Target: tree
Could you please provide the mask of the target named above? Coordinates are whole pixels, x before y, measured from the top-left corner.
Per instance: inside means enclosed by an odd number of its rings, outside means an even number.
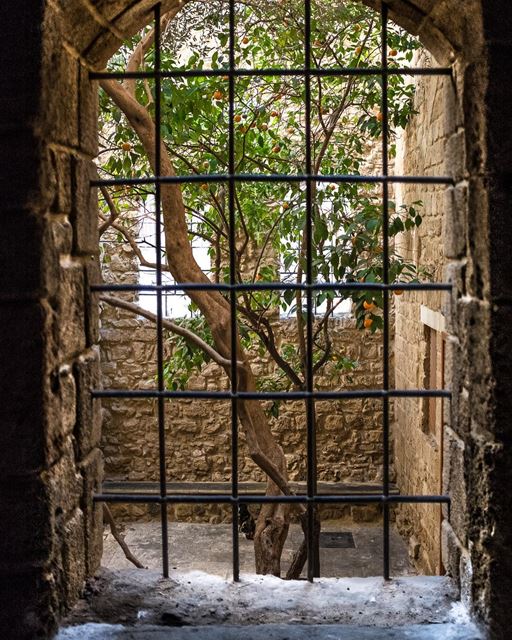
[[[234,281],[270,283],[285,278],[300,284],[306,280],[305,185],[294,182],[248,182],[237,183],[235,196],[236,240]],[[237,382],[239,391],[305,389],[307,364],[305,299],[301,290],[283,292],[256,290],[237,293]],[[236,79],[234,124],[236,173],[292,174],[305,172],[304,107],[304,80],[299,77],[245,76]],[[379,193],[373,185],[318,182],[312,189],[314,231],[312,241],[313,277],[318,282],[347,281],[382,282],[382,213]],[[228,167],[228,76],[186,77],[162,81],[161,171],[162,175],[227,173]],[[313,82],[311,154],[314,174],[357,174],[374,171],[366,157],[375,153],[382,130],[381,85],[378,75],[362,78],[318,76]],[[228,196],[224,182],[206,182],[161,185],[161,195],[165,240],[164,267],[177,282],[211,283],[197,262],[192,249],[192,237],[202,237],[209,247],[214,282],[230,281]],[[107,176],[143,176],[155,172],[155,90],[149,82],[129,80],[101,82],[103,159],[100,170]],[[269,1],[236,5],[236,65],[244,68],[299,67],[304,64],[303,34],[304,26],[303,3],[296,0]],[[187,290],[195,315],[191,320],[166,321],[165,327],[173,333],[174,351],[165,368],[170,389],[184,387],[192,371],[211,358],[231,377],[231,315],[229,298],[217,291]],[[228,23],[226,3],[188,3],[163,16],[161,57],[164,68],[227,70]],[[325,3],[312,3],[312,61],[317,66],[374,66],[380,63],[380,33],[377,15],[355,3],[340,2],[326,8]],[[333,348],[329,327],[335,308],[351,297],[359,328],[373,332],[381,329],[383,300],[381,292],[316,291],[314,301],[319,312],[314,322],[315,374],[330,362],[348,370],[356,365]],[[267,495],[291,495],[285,457],[270,428],[268,415],[260,401],[238,401],[239,418],[253,461],[267,474]],[[142,266],[156,267],[139,249],[136,230],[140,212],[151,203],[145,188],[121,188],[103,191],[101,233],[113,228],[121,241],[130,243]],[[288,505],[265,504],[258,515],[254,540],[257,573],[281,574],[280,561],[292,511]],[[133,39],[111,62],[114,70],[152,68],[154,61],[154,35],[151,28]],[[394,128],[405,126],[410,115],[413,87],[403,76],[389,76],[390,148],[394,153]],[[417,42],[397,28],[391,28],[388,42],[391,65],[410,61]],[[278,309],[295,317],[299,345],[276,345],[272,319]],[[420,224],[419,202],[391,213],[390,236]],[[260,347],[276,362],[278,374],[258,380],[252,371],[248,352]],[[397,282],[417,278],[415,267],[390,250],[390,277]],[[304,506],[297,509],[306,535],[286,577],[298,578],[305,561],[308,535]],[[104,295],[102,300],[150,317],[131,302]],[[186,34],[192,34],[193,47],[188,48]],[[278,417],[279,405],[274,402],[271,412]]]

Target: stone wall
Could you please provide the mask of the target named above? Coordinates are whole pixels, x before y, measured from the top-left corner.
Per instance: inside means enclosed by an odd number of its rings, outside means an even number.
[[[317,403],[318,480],[353,483],[381,483],[382,474],[382,402],[366,399],[362,400],[324,401]],[[231,465],[230,441],[231,417],[230,401],[172,400],[166,403],[167,468],[169,481],[230,481]],[[138,481],[159,479],[156,400],[103,399],[103,446],[106,478]],[[126,389],[154,388],[156,371],[156,332],[154,324],[129,312],[104,305],[101,316],[102,377],[104,386]],[[333,348],[359,363],[354,371],[341,374],[330,365],[316,378],[319,389],[374,389],[382,386],[382,335],[358,330],[352,317],[342,316],[332,320]],[[304,402],[280,402],[279,417],[271,417],[272,430],[285,451],[291,480],[306,480],[306,420]],[[107,280],[136,282],[137,278],[136,265],[129,250],[119,248],[112,253],[103,274]],[[188,388],[197,391],[216,391],[229,389],[228,379],[215,363],[210,363],[190,379]],[[214,522],[231,513],[214,506],[195,508],[182,504],[173,510],[179,518],[209,519]],[[248,458],[244,438],[240,433],[239,481],[265,481],[264,473]],[[297,344],[295,321],[275,318],[274,328],[278,343]],[[268,375],[277,370],[270,357],[253,354],[252,366],[256,375]],[[158,511],[136,505],[116,506],[116,514],[128,517],[143,517]],[[356,518],[378,516],[377,508],[353,508]],[[350,514],[350,507],[324,510],[326,516]]]
[[[396,420],[393,430],[397,482],[402,494],[435,495],[442,492],[441,472],[442,466],[443,431],[441,404],[443,400],[410,399],[395,399],[394,403]],[[445,175],[444,159],[447,136],[445,126],[445,93],[451,90],[451,80],[441,77],[424,77],[417,79],[414,106],[416,111],[405,131],[400,144],[397,172],[407,175]],[[395,376],[397,389],[429,388],[430,348],[431,328],[424,322],[429,316],[444,321],[441,315],[447,294],[436,292],[407,292],[396,298]],[[441,282],[445,277],[443,243],[445,188],[441,185],[406,185],[396,189],[397,205],[422,201],[419,211],[423,217],[422,225],[399,238],[397,248],[401,255],[428,271],[425,279]],[[441,573],[441,505],[400,505],[397,511],[397,524],[400,531],[408,540],[411,558],[422,573]],[[419,66],[433,66],[432,57],[423,51],[415,62]],[[429,408],[438,414],[429,428],[428,423]],[[438,375],[437,386],[442,387],[442,381]],[[439,343],[442,339],[443,329],[439,332]]]
[[[82,592],[85,579],[99,568],[102,550],[102,510],[91,499],[101,475],[102,459],[98,446],[101,426],[99,406],[91,403],[90,388],[99,385],[98,308],[88,290],[89,283],[99,278],[96,196],[89,183],[95,173],[92,159],[97,151],[97,96],[89,81],[87,69],[64,46],[65,25],[61,15],[42,2],[30,8],[15,3],[0,6],[2,31],[1,56],[5,66],[0,102],[2,163],[2,230],[0,234],[0,306],[2,315],[0,393],[0,598],[0,636],[6,640],[31,640],[50,638],[58,620]]]
[[[94,511],[91,486],[99,476],[94,450],[79,449],[76,435],[90,431],[91,422],[79,427],[78,415],[86,416],[92,404],[87,388],[95,383],[86,381],[72,437],[66,388],[76,388],[79,376],[65,374],[67,365],[78,374],[80,357],[94,345],[95,309],[81,285],[95,279],[88,264],[96,248],[83,239],[93,240],[96,217],[90,211],[89,186],[96,136],[96,85],[88,80],[87,69],[102,68],[125,39],[150,21],[154,0],[127,2],[123,0],[54,0],[40,3],[1,3],[0,8],[2,70],[0,99],[2,172],[2,223],[0,267],[3,331],[0,340],[1,362],[1,540],[6,542],[0,569],[2,638],[19,640],[51,637],[60,614],[73,604],[80,589],[81,577],[95,572],[95,554],[90,535]],[[390,16],[420,38],[441,60],[453,62],[455,92],[445,107],[451,147],[462,153],[448,155],[447,170],[454,180],[444,211],[455,241],[446,250],[449,277],[455,288],[447,327],[454,337],[448,342],[447,373],[453,396],[448,417],[453,446],[446,447],[447,489],[458,497],[442,526],[448,571],[460,582],[463,592],[494,640],[509,638],[512,583],[512,510],[510,502],[512,455],[510,424],[512,390],[511,369],[512,244],[510,159],[512,152],[512,121],[510,117],[510,78],[512,6],[508,0],[392,0]],[[58,464],[71,469],[81,489],[75,493],[52,481]],[[74,230],[71,252],[59,241],[69,222]],[[85,327],[73,310],[77,307],[86,311]],[[55,372],[61,369],[65,382],[55,387]],[[62,297],[66,282],[73,282],[68,298]],[[176,0],[164,0],[163,11],[173,6]],[[363,0],[378,9],[380,0]],[[73,335],[79,339],[75,345],[65,341]]]

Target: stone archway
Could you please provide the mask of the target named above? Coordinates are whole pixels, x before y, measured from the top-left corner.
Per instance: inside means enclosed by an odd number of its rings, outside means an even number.
[[[96,151],[96,89],[88,78],[88,69],[101,67],[127,37],[151,20],[152,0],[104,2],[52,0],[29,9],[23,6],[1,8],[4,61],[2,113],[2,150],[9,161],[4,169],[1,295],[6,321],[0,343],[3,363],[2,396],[7,399],[1,411],[4,426],[0,440],[4,559],[0,569],[5,592],[2,625],[13,638],[46,637],[60,616],[78,596],[85,577],[93,573],[99,561],[100,519],[90,497],[100,475],[99,416],[91,407],[88,392],[99,374],[95,349],[97,318],[94,302],[87,298],[87,284],[95,279],[97,243],[94,212],[95,200],[88,187]],[[512,151],[512,131],[507,106],[512,10],[505,0],[460,2],[444,0],[389,0],[393,20],[415,33],[440,60],[453,62],[458,104],[447,106],[452,115],[454,155],[464,151],[464,166],[452,165],[454,177],[467,183],[467,198],[453,210],[453,223],[468,240],[464,254],[454,258],[449,273],[456,286],[453,323],[457,338],[450,355],[453,395],[451,424],[462,445],[454,466],[466,508],[460,515],[464,540],[446,538],[455,559],[464,547],[472,564],[472,599],[476,612],[488,623],[495,638],[506,637],[507,611],[512,590],[510,501],[507,494],[512,458],[509,428],[511,379],[508,356],[512,346],[509,325],[511,294],[510,158]],[[368,5],[378,8],[378,0],[368,0]],[[163,2],[164,11],[177,3]]]

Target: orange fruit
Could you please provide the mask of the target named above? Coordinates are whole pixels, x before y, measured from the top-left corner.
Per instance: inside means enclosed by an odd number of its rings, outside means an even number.
[[[234,117],[234,121],[238,123],[241,122],[242,118],[240,115],[235,115]]]
[[[394,294],[398,296],[402,295],[404,291],[400,289],[396,289],[395,291],[394,289]]]
[[[222,91],[218,90],[216,90],[213,94],[213,98],[218,101],[219,99],[220,101],[223,97],[223,95]]]
[[[289,203],[285,202],[282,205],[282,209],[285,210],[289,209]]]
[[[229,80],[229,76],[225,75],[223,77],[222,75],[222,80],[227,81]]]
[[[249,38],[246,36],[245,35],[242,39],[242,43],[246,45],[247,44],[249,43]]]
[[[265,123],[261,123],[258,128],[262,131],[267,131],[268,129],[268,125]]]
[[[376,115],[376,119],[380,122],[382,122],[384,117],[383,113],[379,111]]]
[[[358,57],[362,52],[362,46],[357,46],[355,50],[355,53]]]
[[[209,187],[208,188],[208,184],[204,183],[202,183],[200,188],[204,191],[208,191]]]
[[[280,152],[281,148],[280,145],[276,145],[272,148],[272,152],[276,153]]]
[[[374,308],[375,306],[376,305],[372,302],[367,302],[366,299],[363,303],[363,306],[365,310],[370,310]]]
[[[279,112],[275,110],[273,110],[270,115],[272,116],[270,117],[277,117],[279,116]]]
[[[373,319],[370,317],[366,317],[364,320],[364,326],[367,330],[368,329],[372,326],[373,322]]]
[[[395,49],[393,49],[389,51],[389,56],[391,57],[395,57],[398,53],[399,52]]]
[[[126,152],[130,151],[132,149],[132,145],[128,142],[123,142],[121,146],[122,150]]]

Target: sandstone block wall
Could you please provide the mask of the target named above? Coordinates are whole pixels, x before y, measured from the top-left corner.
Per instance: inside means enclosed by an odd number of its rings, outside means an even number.
[[[396,421],[393,428],[395,451],[394,459],[398,485],[403,494],[433,495],[442,493],[443,435],[442,400],[413,399],[396,399],[394,403]],[[396,169],[406,175],[445,175],[445,152],[447,141],[445,107],[446,101],[445,94],[451,90],[451,80],[441,77],[417,78],[414,105],[417,114],[413,116],[405,131],[400,146],[401,166]],[[448,296],[439,292],[407,292],[396,298],[395,376],[397,388],[429,388],[429,373],[432,357],[429,338],[430,327],[422,321],[422,307],[438,314],[442,313]],[[410,203],[421,200],[423,204],[419,210],[424,219],[421,226],[399,238],[397,247],[400,254],[427,270],[426,279],[441,282],[445,277],[445,266],[443,231],[445,224],[445,187],[437,185],[407,185],[396,190],[397,203]],[[435,574],[444,571],[441,562],[441,507],[437,505],[412,505],[401,505],[397,510],[397,524],[400,532],[408,539],[411,558],[422,572]],[[420,66],[433,66],[432,57],[423,51],[416,63]],[[434,409],[437,415],[434,424],[429,425],[429,408]],[[442,331],[437,334],[440,342],[442,338]]]
[[[382,414],[380,401],[364,400],[317,402],[318,473],[319,480],[353,483],[380,483],[382,476]],[[167,467],[169,481],[231,481],[231,411],[229,401],[187,400],[172,400],[166,403]],[[103,399],[103,446],[106,479],[158,480],[158,441],[156,400]],[[101,349],[103,387],[131,389],[154,388],[156,371],[156,330],[154,324],[131,313],[104,305],[101,317]],[[382,384],[382,335],[359,331],[351,317],[340,317],[333,321],[333,341],[335,349],[358,362],[356,370],[342,374],[329,365],[317,380],[319,388],[328,390],[343,389],[379,388]],[[271,419],[272,428],[287,457],[290,480],[306,480],[306,416],[303,402],[280,402],[279,417]],[[105,270],[105,279],[136,282],[137,278],[136,266],[129,250],[115,251]],[[229,389],[228,379],[217,365],[210,363],[190,379],[188,389],[216,391]],[[215,522],[231,513],[214,506],[196,507],[181,505],[172,510],[178,518],[206,519]],[[239,481],[265,481],[265,475],[248,457],[243,435],[240,434]],[[294,320],[276,319],[275,329],[278,341],[296,345]],[[116,514],[128,517],[144,517],[158,512],[139,505],[116,506]],[[267,375],[276,369],[270,357],[253,354],[252,363],[256,375]],[[325,510],[325,515],[350,514],[350,507]],[[361,508],[356,508],[357,517],[378,516],[377,509],[367,508],[363,516]]]

